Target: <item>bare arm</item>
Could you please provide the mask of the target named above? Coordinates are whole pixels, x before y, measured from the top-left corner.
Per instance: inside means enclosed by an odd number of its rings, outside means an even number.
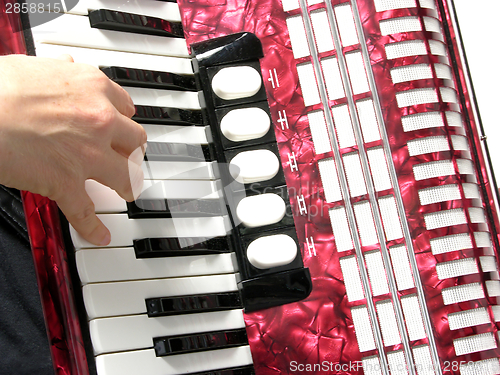
[[[130,119],[134,113],[134,106],[128,94],[96,68],[83,64],[72,63],[69,57],[59,60],[15,55],[0,57],[0,184],[40,194],[56,201],[62,211],[73,226],[85,239],[97,245],[104,245],[110,242],[109,231],[96,216],[93,204],[85,190],[84,185],[86,179],[94,179],[116,190],[121,197],[129,201],[133,200],[142,187],[143,175],[140,165],[143,157],[142,147],[146,141],[146,134],[142,127]]]

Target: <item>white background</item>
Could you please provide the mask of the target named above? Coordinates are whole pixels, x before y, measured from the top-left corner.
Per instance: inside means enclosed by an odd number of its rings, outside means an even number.
[[[471,76],[477,99],[480,115],[482,120],[497,181],[500,181],[500,61],[500,0],[454,0],[467,58],[471,72]]]

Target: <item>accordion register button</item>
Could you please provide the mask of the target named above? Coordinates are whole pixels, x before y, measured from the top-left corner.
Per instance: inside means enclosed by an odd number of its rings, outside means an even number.
[[[222,134],[231,141],[237,142],[259,138],[265,135],[269,131],[270,125],[270,119],[267,113],[263,109],[255,107],[250,108],[234,109],[229,112],[222,118],[220,126]]]
[[[278,173],[280,165],[278,158],[273,152],[263,149],[257,150],[245,151],[236,155],[231,161],[229,167],[230,173],[235,180],[243,184],[265,181],[271,179]]]
[[[261,89],[261,75],[253,67],[247,66],[234,66],[224,68],[215,74],[212,80],[212,89],[217,96],[225,100],[232,100],[254,96]]]
[[[261,237],[251,242],[247,249],[247,256],[250,263],[255,267],[261,269],[266,269],[285,265],[291,263],[295,258],[297,254],[297,246],[295,241],[290,236],[282,234]]]
[[[239,202],[236,211],[238,219],[247,227],[258,227],[276,223],[283,219],[286,212],[286,205],[283,199],[279,195],[270,193],[269,193],[246,197]]]

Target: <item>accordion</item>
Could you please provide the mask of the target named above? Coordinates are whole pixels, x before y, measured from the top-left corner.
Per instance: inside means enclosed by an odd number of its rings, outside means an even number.
[[[26,10],[31,30],[14,15],[5,13],[5,29],[25,30],[27,50],[45,56],[68,52],[78,61],[94,64],[127,89],[136,105],[135,120],[147,128],[150,145],[144,164],[156,170],[146,177],[166,190],[197,190],[201,180],[212,187],[195,199],[184,191],[164,197],[161,210],[154,192],[109,214],[112,198],[90,181],[87,189],[103,202],[99,217],[122,234],[113,231],[110,248],[94,249],[62,222],[56,206],[49,199],[25,192],[23,198],[56,373],[74,375],[211,374],[216,375],[333,374],[500,375],[498,327],[500,322],[499,229],[497,194],[484,146],[451,2],[443,0],[202,0],[154,1],[82,0],[62,3],[56,12],[45,3],[42,21]],[[162,172],[159,164],[175,160],[198,165],[198,172]],[[162,78],[168,75],[191,80],[190,87],[178,87]],[[11,52],[23,52],[24,40],[13,32]],[[199,99],[193,106],[171,99],[174,95]],[[212,287],[216,280],[230,278],[232,287]],[[170,138],[163,126],[191,136]],[[135,291],[147,284],[154,288],[137,297]],[[95,308],[97,296],[111,306]],[[138,307],[119,309],[130,300]],[[196,142],[202,154],[189,152]],[[231,265],[218,266],[224,257]],[[112,215],[122,218],[115,226]],[[121,278],[130,269],[130,279]]]

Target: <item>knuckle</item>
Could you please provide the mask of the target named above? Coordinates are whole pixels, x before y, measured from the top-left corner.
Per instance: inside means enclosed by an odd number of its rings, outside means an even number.
[[[86,206],[79,212],[74,215],[73,218],[76,221],[81,225],[86,226],[92,223],[94,219],[95,215],[95,210],[94,205],[91,203]]]

